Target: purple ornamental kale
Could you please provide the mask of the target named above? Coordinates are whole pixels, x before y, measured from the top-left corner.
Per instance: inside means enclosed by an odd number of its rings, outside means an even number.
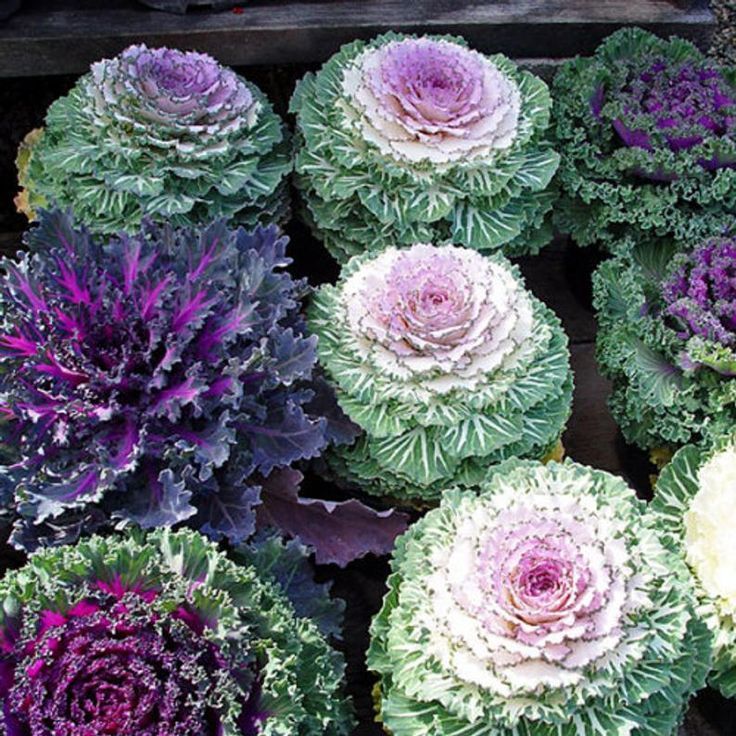
[[[663,285],[663,294],[666,305],[664,314],[674,319],[680,328],[680,335],[684,340],[696,336],[730,347],[736,346],[736,241],[731,239],[715,239],[707,242],[689,254],[679,256],[673,277]]]
[[[45,543],[68,542],[112,519],[137,523],[146,528],[186,522],[212,536],[238,542],[252,534],[263,479],[276,469],[318,454],[325,443],[326,422],[304,409],[313,394],[305,385],[315,363],[315,337],[305,337],[299,303],[308,287],[284,271],[286,242],[274,228],[230,231],[221,221],[201,231],[146,225],[139,233],[97,243],[86,229],[77,229],[68,215],[46,212],[27,240],[32,252],[3,263],[6,273],[0,281],[0,409],[7,417],[0,427],[5,444],[18,449],[14,462],[5,469],[14,483],[19,518],[13,536],[15,545],[29,549]]]
[[[628,79],[615,93],[607,91],[603,86],[599,87],[591,100],[591,109],[596,118],[600,118],[604,104],[613,98],[618,111],[611,124],[625,147],[640,148],[650,152],[668,147],[674,153],[690,149],[709,140],[734,137],[736,129],[736,99],[733,89],[718,69],[707,63],[683,62],[657,59],[648,63],[643,71],[634,67],[628,70]],[[734,165],[734,161],[714,157],[708,160],[700,160],[700,165],[709,170]]]
[[[353,719],[341,693],[344,664],[319,629],[333,631],[341,625],[341,607],[331,604],[326,586],[316,586],[303,569],[306,562],[299,544],[284,546],[274,538],[262,538],[257,545],[243,545],[244,558],[234,563],[198,532],[163,530],[145,534],[139,532],[86,539],[75,545],[38,550],[21,570],[5,573],[0,584],[0,702],[0,733],[7,736],[256,736],[297,733],[303,736],[347,736]],[[288,576],[282,588],[280,576]]]
[[[235,672],[217,645],[203,637],[205,626],[199,616],[183,606],[173,611],[167,619],[149,609],[156,592],[127,593],[119,586],[115,594],[107,593],[108,603],[92,598],[83,600],[64,613],[51,608],[41,612],[37,631],[29,638],[5,629],[0,696],[5,704],[4,720],[7,736],[164,736],[218,736],[223,733],[221,717],[213,705],[219,698],[227,702],[242,698],[242,691],[234,690],[231,680],[235,675],[248,694],[237,723],[241,736],[256,736],[260,731],[258,724],[266,715],[259,712],[255,662],[241,662]]]

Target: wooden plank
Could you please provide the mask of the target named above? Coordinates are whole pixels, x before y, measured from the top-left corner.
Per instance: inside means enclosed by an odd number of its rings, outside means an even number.
[[[230,66],[321,62],[346,42],[386,31],[458,33],[465,36],[472,45],[484,51],[500,51],[515,57],[560,57],[591,53],[601,39],[622,25],[640,25],[664,35],[679,34],[706,45],[714,25],[706,0],[682,4],[659,0],[609,0],[593,3],[588,0],[503,0],[499,2],[479,2],[475,0],[341,0],[299,1],[245,3],[241,14],[199,12],[184,16],[162,13],[134,4],[132,0],[37,0],[0,26],[0,76],[24,76],[84,72],[95,59],[114,55],[129,44],[140,42],[197,49],[211,53]]]

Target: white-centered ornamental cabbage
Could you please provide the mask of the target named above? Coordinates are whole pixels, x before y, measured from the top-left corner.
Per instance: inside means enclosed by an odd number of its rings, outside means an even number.
[[[713,650],[714,660],[709,682],[727,697],[736,697],[736,566],[736,536],[733,531],[736,520],[736,436],[718,438],[703,445],[688,445],[677,452],[658,478],[653,504],[661,528],[692,571],[700,604],[699,611],[714,635]]]
[[[30,132],[18,156],[19,180],[23,190],[17,200],[18,208],[33,219],[37,209],[54,205],[73,208],[76,218],[98,232],[135,231],[144,216],[178,225],[201,224],[223,216],[249,227],[285,218],[288,211],[286,179],[291,170],[291,149],[285,126],[263,94],[256,87],[206,54],[134,45],[115,57],[94,63],[89,73],[81,77],[68,95],[51,104],[43,129]]]
[[[337,260],[391,245],[448,239],[482,250],[504,249],[507,253],[536,252],[551,238],[548,216],[554,198],[547,188],[560,160],[545,140],[551,102],[546,84],[500,55],[486,56],[467,47],[462,39],[436,36],[416,37],[387,34],[368,43],[356,42],[342,48],[317,74],[308,74],[299,84],[291,103],[298,127],[297,181],[305,200],[304,216]]]
[[[649,522],[645,506],[621,478],[573,463],[548,464],[511,459],[474,492],[455,489],[447,492],[440,503],[397,541],[386,599],[373,624],[367,665],[381,676],[381,718],[392,736],[666,736],[675,734],[689,697],[703,685],[709,662],[710,632],[695,614],[696,601],[686,566],[660,541],[658,531]]]
[[[416,244],[407,249],[389,248],[378,254],[354,257],[344,268],[337,286],[323,285],[316,294],[309,313],[309,329],[319,336],[318,357],[335,389],[341,409],[365,431],[355,445],[330,452],[327,458],[335,474],[373,493],[408,498],[436,499],[448,481],[471,484],[484,475],[488,466],[514,455],[542,459],[556,446],[570,412],[572,385],[567,339],[556,316],[526,290],[516,268],[500,255],[489,257],[459,246]]]

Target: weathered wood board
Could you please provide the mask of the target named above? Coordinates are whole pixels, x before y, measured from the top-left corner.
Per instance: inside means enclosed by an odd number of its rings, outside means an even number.
[[[97,58],[114,55],[131,43],[168,45],[210,52],[228,65],[258,65],[321,62],[345,42],[387,31],[455,33],[465,36],[474,47],[518,57],[564,57],[592,52],[601,39],[622,25],[640,25],[664,35],[677,34],[705,44],[713,26],[706,0],[675,2],[666,0],[501,0],[497,2],[473,0],[304,0],[243,0],[241,12],[197,12],[186,15],[167,14],[145,8],[132,0],[28,0],[23,9],[0,26],[0,77],[82,73]]]

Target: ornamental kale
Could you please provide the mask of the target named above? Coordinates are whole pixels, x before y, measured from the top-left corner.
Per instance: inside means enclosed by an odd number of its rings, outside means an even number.
[[[736,697],[736,576],[733,563],[734,553],[733,520],[736,516],[736,444],[731,433],[725,437],[710,438],[706,445],[690,445],[679,450],[663,470],[657,481],[651,509],[657,514],[658,525],[693,572],[699,603],[699,613],[713,633],[713,668],[708,682],[726,697]]]
[[[727,431],[736,421],[736,344],[734,337],[733,257],[736,252],[736,245],[732,239],[714,238],[688,251],[681,245],[658,241],[629,243],[621,247],[621,254],[601,265],[594,276],[594,304],[598,316],[597,354],[602,370],[613,382],[611,408],[627,439],[644,448],[651,449],[663,446],[673,449],[701,439],[706,433]]]
[[[705,243],[689,254],[680,254],[677,259],[678,266],[672,278],[664,285],[663,294],[666,305],[664,314],[675,319],[682,328],[680,335],[685,339],[696,336],[718,343],[726,347],[733,347],[736,343],[736,240],[714,240]]]
[[[645,507],[620,478],[573,463],[543,465],[514,459],[502,464],[477,493],[453,489],[398,541],[383,608],[374,620],[367,664],[381,676],[381,717],[393,736],[482,736],[612,736],[675,736],[689,697],[702,687],[710,664],[708,628],[696,615],[692,580],[683,562],[660,541],[660,531],[647,518]]]
[[[284,126],[263,94],[256,87],[205,54],[136,45],[125,50],[117,57],[97,62],[66,96],[56,101],[49,109],[44,130],[30,132],[18,156],[19,180],[23,189],[16,203],[32,219],[36,210],[51,205],[71,207],[79,220],[98,232],[136,231],[144,217],[177,225],[204,224],[224,216],[249,228],[285,218],[289,206],[285,180],[291,169],[290,147]]]
[[[467,48],[463,39],[451,37],[409,37],[388,33],[368,43],[356,42],[342,48],[317,74],[308,74],[298,85],[290,107],[297,117],[299,151],[296,159],[297,181],[305,200],[304,216],[336,259],[344,262],[351,256],[389,246],[449,240],[483,250],[503,249],[509,253],[536,252],[552,238],[548,217],[554,196],[546,189],[558,165],[558,156],[544,139],[551,103],[546,84],[500,55],[488,57]]]
[[[137,234],[98,241],[85,229],[76,229],[68,215],[42,212],[40,223],[27,237],[32,252],[4,262],[6,274],[0,281],[0,405],[8,419],[0,427],[5,443],[17,449],[17,458],[6,470],[14,482],[19,516],[12,541],[21,548],[74,539],[112,519],[149,528],[185,521],[213,537],[239,542],[254,532],[254,506],[260,502],[263,483],[284,483],[271,473],[295,461],[316,456],[326,443],[326,421],[306,410],[313,393],[306,386],[316,359],[316,337],[305,337],[299,302],[308,287],[285,272],[287,238],[279,237],[275,228],[231,231],[221,221],[201,231],[147,225]]]
[[[580,245],[599,242],[609,249],[628,242],[621,236],[641,233],[687,240],[704,238],[729,226],[736,209],[736,72],[718,66],[689,43],[675,38],[665,41],[639,29],[626,28],[606,39],[593,57],[573,60],[562,67],[554,83],[556,106],[554,131],[562,157],[560,180],[564,196],[555,211],[561,230],[569,231]]]
[[[233,564],[195,532],[156,532],[147,537],[92,539],[76,545],[38,552],[23,569],[8,573],[0,583],[4,605],[1,614],[0,690],[2,731],[10,736],[164,736],[259,736],[339,736],[350,733],[351,717],[340,691],[344,665],[340,656],[331,650],[315,622],[298,614],[257,553],[245,567]]]
[[[488,466],[514,455],[541,459],[556,448],[570,412],[572,385],[567,339],[555,315],[525,290],[517,271],[500,255],[491,258],[464,247],[416,244],[407,249],[389,248],[378,254],[354,257],[344,268],[338,286],[324,286],[317,292],[309,314],[309,328],[319,336],[318,352],[321,363],[336,388],[337,400],[344,412],[365,431],[353,447],[339,447],[325,456],[335,475],[371,493],[405,499],[436,499],[449,483],[472,484],[486,473]]]

